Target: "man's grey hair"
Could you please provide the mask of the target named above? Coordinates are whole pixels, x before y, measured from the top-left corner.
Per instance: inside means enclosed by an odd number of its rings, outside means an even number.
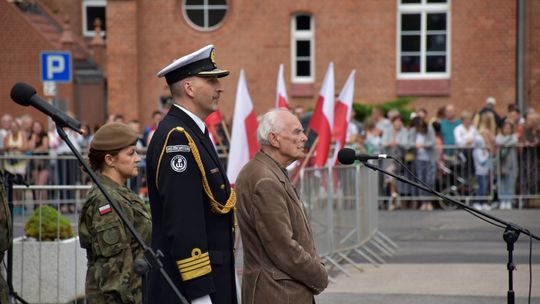
[[[257,138],[258,142],[262,145],[269,145],[268,138],[269,133],[278,133],[282,131],[283,127],[282,123],[278,121],[278,116],[280,112],[290,112],[286,109],[272,109],[263,115],[259,122],[259,125],[257,131]]]

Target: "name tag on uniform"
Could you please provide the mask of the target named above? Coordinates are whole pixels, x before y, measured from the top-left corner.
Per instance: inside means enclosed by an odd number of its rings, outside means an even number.
[[[186,145],[172,145],[170,146],[166,146],[166,153],[187,152],[190,152],[190,147]]]
[[[219,168],[212,168],[214,169],[210,169],[210,173],[214,174],[219,172]]]

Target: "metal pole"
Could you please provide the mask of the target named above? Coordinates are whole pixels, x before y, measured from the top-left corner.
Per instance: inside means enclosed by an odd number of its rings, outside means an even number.
[[[525,17],[524,0],[517,0],[517,32],[516,51],[517,55],[516,70],[516,81],[517,79],[516,88],[517,102],[520,113],[524,114],[524,49],[524,29]]]

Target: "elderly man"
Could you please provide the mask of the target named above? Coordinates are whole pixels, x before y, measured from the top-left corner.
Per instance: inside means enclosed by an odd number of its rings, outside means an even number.
[[[152,247],[163,252],[165,269],[178,289],[192,304],[209,303],[237,303],[233,253],[234,239],[234,209],[236,198],[204,124],[205,118],[216,109],[223,89],[219,78],[229,75],[229,71],[218,69],[215,62],[214,49],[212,45],[208,46],[178,59],[158,73],[158,77],[164,77],[169,85],[174,103],[170,110],[157,127],[148,147],[147,158],[147,177],[153,224]],[[161,277],[158,270],[153,270],[150,279],[150,300],[154,303],[179,303],[171,289]]]
[[[244,250],[244,267],[242,287],[242,302],[246,304],[303,303],[314,303],[314,294],[319,294],[328,284],[327,272],[316,251],[311,229],[301,200],[289,179],[285,168],[295,160],[304,156],[304,145],[307,140],[300,122],[293,114],[285,110],[274,110],[265,114],[261,120],[257,134],[261,149],[239,174],[236,185],[238,193],[238,218]]]

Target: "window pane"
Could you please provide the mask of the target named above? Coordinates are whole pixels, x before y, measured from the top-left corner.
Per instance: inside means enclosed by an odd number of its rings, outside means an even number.
[[[401,56],[401,72],[405,73],[410,72],[420,72],[420,56]]]
[[[446,14],[444,13],[437,13],[435,14],[428,14],[427,17],[427,30],[446,30]]]
[[[208,4],[211,5],[226,5],[227,3],[227,1],[225,0],[208,0]]]
[[[310,67],[310,61],[300,60],[299,59],[296,63],[296,76],[311,76]]]
[[[401,40],[401,51],[404,52],[419,52],[420,50],[420,35],[402,35]]]
[[[226,10],[224,9],[211,9],[208,11],[208,15],[209,19],[208,22],[208,26],[212,27],[218,24],[224,19],[226,12]]]
[[[401,19],[401,30],[404,31],[419,31],[420,29],[420,24],[421,20],[420,18],[420,14],[402,14]]]
[[[299,30],[310,30],[311,23],[310,25],[311,16],[307,15],[300,15],[296,17],[296,29]]]
[[[447,3],[447,0],[427,0],[427,3]]]
[[[427,45],[426,49],[428,52],[433,51],[446,51],[446,35],[427,35]]]
[[[445,72],[446,70],[446,56],[427,56],[426,59],[426,71],[429,72]]]
[[[204,4],[204,0],[186,0],[185,4],[188,5],[202,5]]]
[[[101,22],[101,29],[102,31],[106,31],[106,14],[105,7],[101,6],[87,6],[86,9],[86,17],[87,15],[86,26],[87,30],[92,31],[94,30],[94,22],[96,18],[99,18]]]
[[[310,41],[308,40],[300,40],[296,41],[296,56],[298,57],[303,56],[301,57],[306,57],[310,56],[311,51],[310,46]]]
[[[404,4],[410,4],[421,3],[421,0],[401,0],[401,3]]]
[[[203,10],[193,9],[186,9],[186,13],[191,22],[200,27],[204,27],[204,12]]]

